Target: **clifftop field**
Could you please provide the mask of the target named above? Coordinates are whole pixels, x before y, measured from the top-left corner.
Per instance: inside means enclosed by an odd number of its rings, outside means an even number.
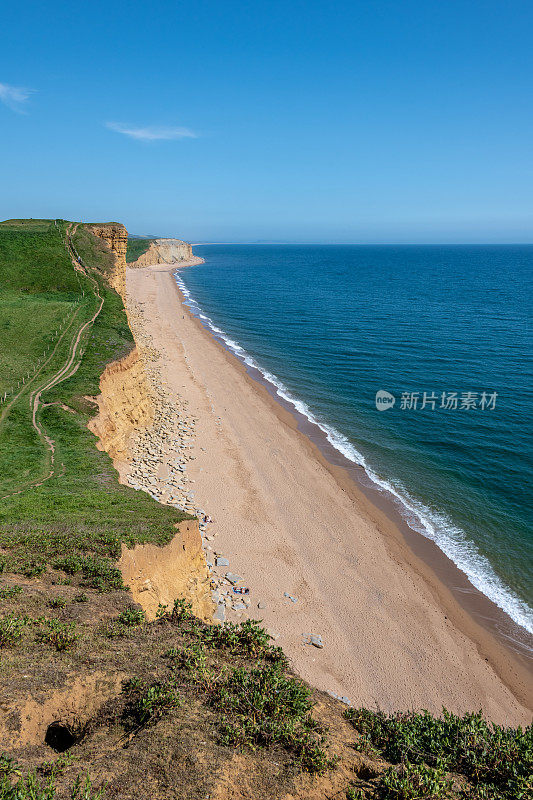
[[[103,244],[79,225],[71,240],[80,254],[93,260],[91,278],[75,270],[65,247],[66,224],[32,220],[27,226],[18,220],[15,225],[4,223],[0,226],[0,303],[3,340],[0,391],[9,393],[0,408],[0,523],[3,570],[16,571],[31,577],[41,575],[55,560],[67,554],[90,560],[91,581],[121,585],[111,561],[120,554],[120,542],[152,541],[165,544],[173,535],[173,525],[184,516],[154,502],[146,495],[121,486],[108,455],[97,450],[94,437],[87,429],[87,422],[97,408],[88,398],[99,393],[99,377],[106,364],[127,354],[134,345],[120,297],[106,285],[104,276],[112,264],[112,257]],[[98,317],[82,333],[71,371],[63,380],[42,393],[36,421],[42,428],[41,436],[32,423],[34,393],[46,385],[68,360],[76,337],[97,310],[100,302],[94,291],[100,292],[104,301]],[[53,454],[46,437],[53,440]]]
[[[99,379],[106,365],[127,355],[135,346],[121,298],[108,284],[115,256],[86,226],[61,220],[9,220],[0,224],[0,783],[0,800],[33,800],[117,798],[193,799],[346,798],[525,800],[533,795],[533,729],[506,729],[486,723],[480,715],[435,717],[402,709],[392,717],[365,709],[352,709],[304,684],[292,671],[284,655],[258,623],[210,625],[196,619],[184,597],[161,607],[152,623],[132,601],[117,565],[122,547],[143,543],[168,544],[186,515],[120,483],[110,457],[99,449],[86,424],[96,414]],[[150,240],[130,239],[129,261],[146,251]]]
[[[153,240],[148,238],[134,237],[129,237],[128,240],[126,258],[127,262],[131,262],[136,260],[147,251],[150,244]]]

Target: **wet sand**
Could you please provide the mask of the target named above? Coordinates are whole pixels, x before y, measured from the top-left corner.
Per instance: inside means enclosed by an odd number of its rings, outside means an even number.
[[[176,264],[127,270],[127,292],[133,302],[144,303],[144,325],[161,355],[158,366],[171,395],[187,397],[189,410],[197,416],[195,458],[187,470],[194,483],[195,500],[213,519],[208,546],[229,560],[231,572],[240,574],[250,589],[250,608],[242,613],[230,612],[227,618],[237,620],[251,616],[262,620],[291,659],[296,670],[313,685],[348,698],[354,704],[378,706],[384,710],[426,708],[437,713],[444,706],[458,713],[481,708],[491,719],[504,724],[528,724],[531,719],[531,676],[526,663],[505,647],[467,611],[427,562],[431,560],[422,543],[420,553],[407,540],[408,533],[362,490],[341,463],[331,465],[317,446],[298,426],[298,422],[189,312],[171,274]],[[308,634],[322,635],[323,650],[308,644]],[[229,567],[213,569],[221,577]]]

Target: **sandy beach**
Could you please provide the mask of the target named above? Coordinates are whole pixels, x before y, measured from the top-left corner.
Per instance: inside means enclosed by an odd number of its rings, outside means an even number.
[[[419,707],[438,713],[444,706],[457,713],[481,709],[496,723],[527,724],[531,721],[531,677],[511,655],[470,619],[415,553],[410,553],[391,522],[339,473],[329,468],[316,447],[297,427],[293,419],[191,315],[171,275],[177,265],[161,265],[127,270],[126,285],[129,303],[143,308],[142,325],[160,355],[156,365],[171,398],[187,398],[189,413],[196,417],[194,458],[186,467],[196,502],[213,519],[205,545],[209,561],[217,554],[229,560],[229,566],[213,567],[213,574],[238,573],[250,589],[248,610],[228,610],[227,618],[236,621],[251,617],[261,619],[290,658],[296,671],[316,687],[346,697],[354,705],[378,706],[386,711]],[[310,634],[321,636],[325,647],[319,649],[309,644]]]

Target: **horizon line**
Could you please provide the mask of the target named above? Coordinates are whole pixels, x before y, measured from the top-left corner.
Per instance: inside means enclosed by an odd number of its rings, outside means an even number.
[[[298,246],[305,245],[314,246],[318,245],[325,246],[485,246],[489,247],[494,246],[533,246],[533,241],[493,242],[394,242],[350,242],[320,241],[316,242],[304,241],[299,242],[285,241],[259,241],[210,241],[190,242],[191,246],[226,245],[240,245],[273,246],[285,245]],[[172,237],[155,237],[158,238],[174,238]]]

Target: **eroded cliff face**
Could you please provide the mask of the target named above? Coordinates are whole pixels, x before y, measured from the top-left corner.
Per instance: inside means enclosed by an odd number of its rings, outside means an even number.
[[[192,603],[192,610],[195,615],[206,621],[211,621],[214,609],[214,605],[211,597],[209,576],[205,560],[198,520],[194,519],[181,522],[177,526],[178,532],[167,546],[162,547],[152,544],[138,545],[130,550],[123,545],[121,558],[118,565],[123,577],[124,584],[130,587],[132,599],[142,606],[148,620],[155,620],[159,604],[166,605],[171,609],[175,599],[183,597]]]
[[[136,262],[131,262],[128,266],[133,268],[165,263],[173,264],[174,263],[178,264],[193,258],[192,248],[190,244],[184,241],[176,239],[156,239],[150,243],[148,250],[138,258]]]
[[[214,605],[211,596],[210,578],[203,550],[198,520],[192,519],[177,524],[177,532],[169,544],[163,547],[149,544],[137,546],[130,550],[123,546],[121,559],[118,563],[125,584],[130,587],[133,599],[141,605],[149,620],[155,619],[157,609],[160,603],[171,607],[174,600],[181,597],[192,603],[192,610],[199,617],[207,621],[212,619]],[[131,446],[142,430],[151,430],[154,422],[155,403],[142,359],[136,348],[128,356],[107,366],[100,379],[100,394],[96,399],[100,413],[89,422],[89,428],[98,438],[97,447],[109,453],[120,476],[121,482],[125,482],[130,470]]]
[[[125,286],[126,252],[127,250],[128,234],[126,228],[121,223],[106,223],[102,224],[93,224],[88,226],[94,235],[102,239],[112,251],[115,257],[115,268],[108,280],[115,289],[124,298]]]
[[[131,455],[131,440],[137,432],[150,426],[154,418],[154,407],[142,360],[139,357],[138,352],[136,347],[128,356],[107,366],[100,378],[101,393],[96,399],[100,413],[89,422],[89,429],[98,436],[97,446],[109,453],[119,470],[121,474]]]

